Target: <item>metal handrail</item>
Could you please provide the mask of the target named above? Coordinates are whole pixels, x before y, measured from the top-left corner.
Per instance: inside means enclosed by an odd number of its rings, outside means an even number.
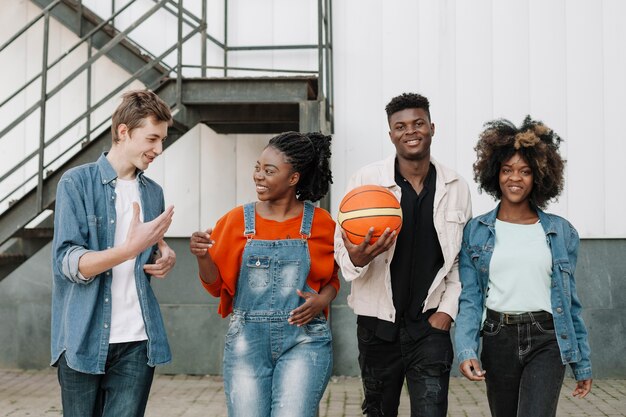
[[[327,114],[332,123],[332,37],[331,0],[318,0],[318,44],[272,45],[228,45],[228,0],[224,0],[224,42],[220,41],[208,33],[206,3],[202,8],[202,16],[198,17],[184,7],[183,0],[152,0],[156,4],[122,31],[113,30],[115,35],[95,52],[91,53],[93,36],[108,25],[112,27],[116,18],[130,7],[137,0],[130,0],[118,10],[112,5],[110,17],[102,20],[84,35],[82,31],[83,11],[82,0],[78,0],[79,28],[79,41],[53,61],[48,63],[48,44],[49,22],[53,9],[66,0],[54,0],[0,47],[0,53],[43,18],[44,22],[44,44],[41,71],[0,103],[0,109],[37,80],[41,78],[40,99],[0,131],[0,140],[29,116],[39,109],[39,147],[20,161],[0,177],[0,184],[36,157],[38,164],[37,172],[27,178],[9,192],[0,197],[1,205],[37,177],[37,202],[39,211],[43,211],[42,202],[43,183],[46,171],[82,143],[90,141],[93,134],[100,132],[108,117],[93,127],[91,121],[94,112],[126,87],[157,65],[165,69],[163,79],[174,73],[176,77],[176,103],[167,103],[176,106],[182,105],[182,84],[183,70],[187,68],[200,69],[203,78],[208,70],[222,70],[226,77],[229,70],[293,74],[318,74],[318,100],[324,100]],[[147,63],[96,103],[91,104],[91,69],[93,64],[113,48],[124,41],[151,59]],[[83,71],[87,71],[86,110],[50,138],[46,140],[45,133],[46,105],[51,98],[62,90]],[[318,50],[318,68],[314,70],[228,66],[229,54],[251,51],[302,50]],[[127,35],[159,10],[164,10],[177,17],[178,27],[177,42],[156,58]],[[48,91],[47,73],[73,51],[83,44],[88,45],[88,58],[79,67]],[[86,133],[65,148],[50,161],[44,163],[45,149],[64,135],[82,120],[86,121]],[[182,58],[182,45],[199,32],[202,44],[200,65],[185,64]],[[208,65],[206,61],[208,41],[223,50],[223,65]],[[177,50],[177,61],[174,67],[166,64],[165,57]],[[183,26],[190,29],[183,37]]]

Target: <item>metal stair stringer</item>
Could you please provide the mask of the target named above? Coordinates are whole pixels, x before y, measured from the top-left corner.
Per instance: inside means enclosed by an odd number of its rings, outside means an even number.
[[[62,0],[50,10],[50,15],[80,38],[103,22],[102,18],[84,6],[79,6],[77,1],[67,0]],[[127,39],[123,39],[104,54],[116,64],[130,73],[134,73],[153,60],[153,56],[148,56],[147,52]],[[117,29],[110,24],[106,24],[102,28],[92,35],[92,46],[97,49],[101,49],[119,33]],[[171,70],[157,62],[153,67],[140,76],[139,80],[148,86],[154,85],[168,75]],[[51,5],[55,0],[29,0],[34,4],[43,9]]]

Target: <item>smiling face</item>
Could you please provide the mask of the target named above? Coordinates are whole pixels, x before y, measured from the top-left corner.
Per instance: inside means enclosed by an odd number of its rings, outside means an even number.
[[[531,168],[521,154],[516,152],[511,158],[501,164],[499,175],[499,183],[502,194],[501,200],[505,203],[516,205],[519,204],[527,204],[528,200],[533,188],[533,173]]]
[[[285,161],[285,154],[268,145],[262,152],[255,166],[253,178],[256,188],[257,196],[260,201],[274,201],[289,198],[295,198],[296,188],[300,174],[297,172],[293,172],[293,166]]]
[[[426,158],[430,159],[430,148],[435,131],[435,126],[430,121],[428,114],[424,109],[418,108],[408,108],[392,114],[389,118],[389,123],[390,129],[389,134],[390,138],[396,149],[397,157],[414,161]]]
[[[163,152],[163,142],[167,135],[168,123],[165,121],[157,121],[152,116],[144,119],[142,125],[130,131],[125,124],[118,125],[118,134],[119,140],[114,146],[119,147],[119,154],[123,156],[125,168],[135,170],[145,171],[153,160]]]

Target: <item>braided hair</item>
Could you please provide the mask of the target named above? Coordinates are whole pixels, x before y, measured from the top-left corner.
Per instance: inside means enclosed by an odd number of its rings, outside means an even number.
[[[546,207],[550,200],[556,200],[563,190],[565,161],[561,156],[558,149],[562,140],[555,132],[540,121],[534,120],[527,115],[519,129],[507,119],[500,119],[487,122],[475,148],[477,159],[473,166],[475,180],[479,185],[479,189],[499,200],[503,196],[499,183],[499,175],[501,164],[508,160],[516,153],[521,154],[531,168],[533,175],[533,186],[529,199],[534,206],[542,209]]]
[[[296,198],[300,201],[309,200],[313,202],[317,201],[326,195],[332,182],[332,173],[330,169],[330,161],[331,151],[330,147],[331,137],[317,132],[309,133],[302,133],[290,131],[278,135],[272,138],[267,146],[272,147],[284,154],[286,163],[292,165],[293,172],[300,172],[300,178],[296,186]]]

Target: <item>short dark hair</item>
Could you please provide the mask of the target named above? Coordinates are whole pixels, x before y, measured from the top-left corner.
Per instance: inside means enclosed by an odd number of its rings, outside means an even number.
[[[285,162],[292,165],[293,172],[300,172],[300,179],[296,186],[296,198],[301,201],[308,200],[315,202],[319,200],[327,194],[332,180],[332,173],[330,168],[331,146],[331,137],[317,132],[309,133],[292,132],[280,133],[269,141],[268,147],[272,147],[285,155]]]
[[[153,92],[148,90],[132,90],[122,94],[122,103],[117,107],[112,116],[111,132],[113,141],[117,143],[120,139],[117,134],[117,129],[120,124],[125,124],[128,128],[129,134],[135,129],[143,126],[144,119],[148,117],[152,117],[159,122],[167,122],[169,127],[172,123],[172,116],[169,106],[157,95]]]
[[[391,101],[386,105],[385,109],[388,119],[395,113],[406,109],[419,108],[424,110],[427,114],[430,122],[431,118],[429,108],[429,100],[425,97],[419,94],[415,93],[404,93],[391,99]]]
[[[530,166],[533,174],[533,188],[529,197],[531,204],[541,209],[545,208],[550,200],[556,200],[563,190],[565,161],[561,156],[558,149],[562,139],[551,129],[540,121],[533,120],[530,116],[526,116],[522,124],[519,128],[506,119],[498,119],[485,123],[484,128],[474,149],[477,154],[477,161],[473,164],[474,178],[479,185],[479,189],[499,200],[503,196],[499,183],[499,175],[501,164],[511,158],[516,152],[520,153]]]

